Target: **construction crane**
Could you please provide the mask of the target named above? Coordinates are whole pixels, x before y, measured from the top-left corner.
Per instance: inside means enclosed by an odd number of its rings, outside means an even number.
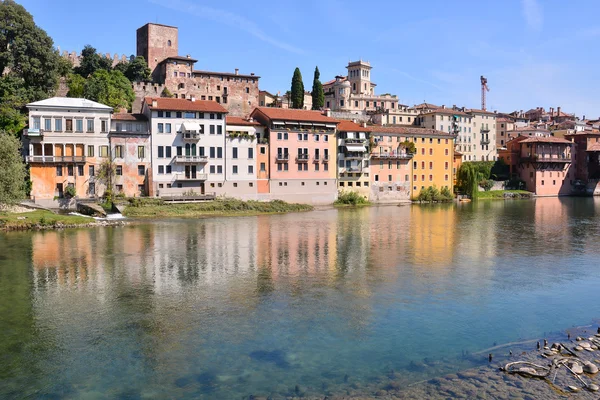
[[[488,79],[483,76],[480,77],[481,83],[481,106],[482,110],[486,111],[486,90],[488,93],[490,89],[487,85],[487,80]]]

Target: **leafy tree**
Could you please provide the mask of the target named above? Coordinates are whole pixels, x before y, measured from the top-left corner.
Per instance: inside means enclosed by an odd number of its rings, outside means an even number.
[[[129,63],[126,71],[124,74],[131,82],[150,81],[151,79],[151,71],[147,64],[145,58],[141,56],[137,56],[133,61]]]
[[[73,71],[73,64],[68,58],[60,56],[57,52],[58,56],[58,73],[60,77],[68,77]]]
[[[104,195],[107,202],[112,202],[112,194],[113,182],[115,182],[116,172],[116,164],[109,158],[101,162],[98,169],[96,177],[98,181],[106,186],[105,194]]]
[[[17,137],[26,125],[26,117],[24,107],[30,99],[28,90],[23,86],[23,80],[12,74],[8,74],[0,78],[0,129]]]
[[[481,175],[476,166],[472,163],[467,162],[462,164],[457,172],[457,182],[456,187],[462,192],[473,199],[475,199],[478,193],[478,182],[482,179]]]
[[[126,75],[127,70],[129,66],[129,64],[128,62],[120,61],[113,67],[113,70],[117,70]]]
[[[320,73],[317,65],[314,74],[313,83],[311,95],[312,95],[312,110],[319,110],[323,108],[324,104],[324,92],[322,84],[319,79],[320,77]]]
[[[172,98],[173,96],[173,94],[169,91],[167,87],[165,87],[162,92],[161,95],[161,97],[166,98]]]
[[[67,92],[67,97],[80,98],[84,96],[86,81],[81,75],[75,74],[70,74],[68,77],[67,82],[69,89],[68,94]]]
[[[292,108],[297,109],[302,109],[304,105],[304,86],[301,73],[298,67],[296,67],[292,79],[291,94]]]
[[[120,71],[107,71],[102,69],[97,71],[86,81],[84,91],[84,97],[107,105],[116,109],[121,108],[131,109],[132,104],[135,99],[135,95],[130,82]]]
[[[3,165],[0,169],[0,203],[9,204],[17,202],[25,197],[25,189],[26,169],[21,157],[21,144],[19,139],[3,131],[0,131],[0,165]]]
[[[103,70],[110,71],[112,68],[112,59],[104,57],[97,53],[96,49],[90,45],[86,45],[82,51],[81,54],[80,66],[74,68],[74,72],[80,75],[85,78],[89,77],[99,70]]]

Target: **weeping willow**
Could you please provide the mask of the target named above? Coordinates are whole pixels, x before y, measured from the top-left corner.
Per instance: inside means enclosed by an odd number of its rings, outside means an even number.
[[[477,198],[478,190],[478,183],[481,177],[479,172],[473,164],[469,163],[462,164],[457,173],[457,185],[462,192],[466,195],[473,199]]]

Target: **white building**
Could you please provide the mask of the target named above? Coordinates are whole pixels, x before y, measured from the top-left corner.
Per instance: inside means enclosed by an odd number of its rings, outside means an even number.
[[[225,116],[228,111],[215,101],[196,100],[193,96],[189,99],[160,98],[146,97],[142,106],[142,111],[148,119],[152,138],[152,182],[150,190],[150,196],[160,196],[205,194],[213,192],[218,195],[224,191],[225,173],[225,145],[226,127]]]

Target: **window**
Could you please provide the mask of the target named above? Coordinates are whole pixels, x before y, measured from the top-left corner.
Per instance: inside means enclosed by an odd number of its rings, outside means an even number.
[[[233,159],[237,159],[238,157],[238,149],[237,147],[233,147],[232,150],[232,157]]]
[[[77,119],[76,122],[76,132],[83,132],[83,120],[81,119]]]
[[[429,175],[429,180],[432,181],[433,180],[433,176],[431,175]]]
[[[323,163],[324,169],[324,171],[328,171],[328,165],[326,162],[324,165]]]
[[[91,182],[93,183],[89,183],[88,190],[88,194],[93,195],[95,194],[95,183]]]
[[[218,125],[217,128],[217,135],[222,135],[223,131],[222,133],[222,125]]]
[[[183,155],[183,150],[182,146],[177,146],[176,151],[176,155],[179,156]]]
[[[278,140],[282,140],[282,132],[277,132],[277,138]]]
[[[141,159],[145,158],[145,147],[143,146],[138,146],[138,158]]]
[[[429,164],[429,168],[430,170],[433,169],[433,162],[430,162]]]
[[[94,120],[92,119],[88,119],[87,122],[87,132],[90,133],[94,132]]]
[[[123,146],[121,145],[116,145],[115,148],[115,158],[123,158]]]
[[[209,129],[209,133],[212,135],[216,134],[215,133],[215,127],[214,125],[210,125]]]
[[[176,111],[176,118],[182,118],[182,112],[178,111],[177,113]]]
[[[218,174],[222,174],[222,168],[224,168],[220,165],[218,165],[217,168],[217,172]]]
[[[448,181],[449,177],[446,173],[445,177],[445,181]]]
[[[115,174],[118,176],[122,176],[123,172],[122,174],[122,167],[121,165],[117,165],[115,170],[116,170]]]
[[[163,165],[159,165],[158,168],[158,174],[164,174],[164,167]]]
[[[100,146],[100,157],[107,158],[108,156],[109,151],[109,147],[107,146]]]
[[[164,133],[164,124],[162,123],[158,123],[157,128],[158,126],[158,133]]]
[[[164,147],[162,146],[158,146],[157,157],[159,158],[163,158],[164,156]]]
[[[314,140],[318,142],[320,140],[320,136],[317,134],[314,135]]]
[[[445,162],[445,169],[448,170],[449,168],[449,163],[447,162]]]
[[[255,149],[251,148],[248,148],[248,159],[253,159],[253,150]]]
[[[213,174],[214,174],[216,170],[214,165],[211,165],[210,168],[210,173]]]
[[[44,122],[44,129],[47,131],[51,131],[52,121],[51,119],[45,119]]]
[[[90,157],[94,157],[94,146],[92,145],[88,145],[87,148],[87,156]]]
[[[171,113],[170,111],[166,111],[165,113],[165,117],[167,118],[171,118]]]
[[[238,167],[237,165],[233,165],[232,168],[232,173],[234,174],[238,174]]]
[[[145,174],[145,166],[143,165],[138,165],[138,175],[140,176],[144,176]]]
[[[157,117],[162,118],[164,117],[164,115],[163,111],[158,111],[157,113]]]
[[[62,170],[62,166],[56,166],[56,176],[61,176],[63,175]]]
[[[123,190],[123,185],[119,184],[117,185],[116,186],[116,191],[118,192],[122,192]]]
[[[66,119],[66,131],[68,132],[72,132],[73,130],[73,120],[69,118],[70,119]]]
[[[172,44],[171,40],[168,40],[167,42],[167,46],[170,47],[172,46]]]
[[[172,166],[171,165],[167,165],[166,168],[165,173],[167,174],[171,174],[172,170]]]
[[[248,174],[253,174],[253,165],[248,165]]]
[[[262,172],[266,172],[266,163],[262,162],[260,164],[260,171]]]
[[[185,112],[184,117],[184,118],[189,119],[194,119],[195,117],[195,112]]]
[[[223,156],[223,148],[221,147],[217,147],[217,158],[222,158]]]
[[[166,123],[165,126],[165,132],[167,133],[171,133],[171,125],[170,123]]]
[[[62,119],[56,119],[55,122],[55,131],[57,132],[61,132],[62,130]]]
[[[95,167],[94,165],[90,165],[88,168],[88,173],[90,177],[96,176],[95,175]]]
[[[313,164],[315,165],[315,172],[318,172],[319,170],[319,164],[317,163]]]

